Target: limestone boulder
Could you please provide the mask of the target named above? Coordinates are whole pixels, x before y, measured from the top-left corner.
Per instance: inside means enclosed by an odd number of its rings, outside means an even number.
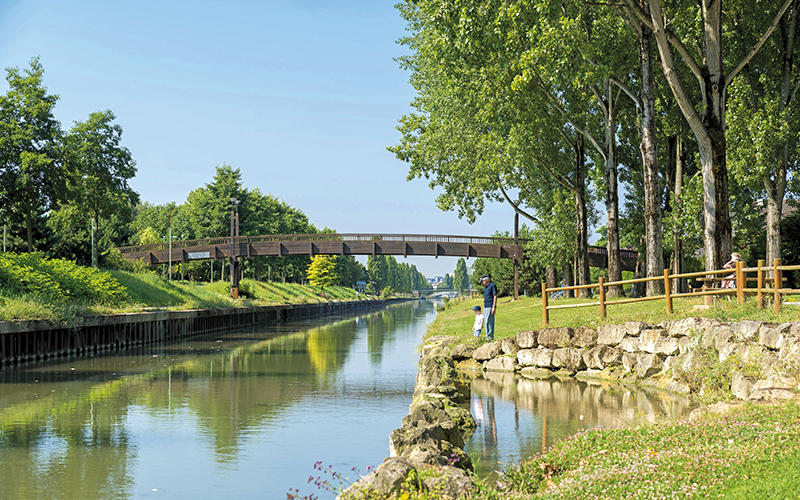
[[[785,376],[774,376],[769,378],[756,381],[753,385],[753,390],[747,399],[762,401],[775,401],[795,398],[795,392],[798,386],[798,379],[793,376]]]
[[[790,368],[796,369],[800,368],[800,338],[790,337],[785,339],[778,353],[778,359],[780,363]]]
[[[625,337],[622,341],[618,347],[625,352],[629,353],[633,353],[639,351],[640,339],[637,337]]]
[[[529,330],[527,331],[521,331],[517,333],[516,340],[517,346],[521,349],[528,349],[537,347],[538,345],[537,336],[538,338],[538,332],[534,330]]]
[[[743,344],[740,342],[732,342],[725,345],[720,349],[718,354],[720,362],[724,362],[733,355],[738,353],[739,349]]]
[[[753,391],[753,381],[751,378],[747,377],[740,373],[735,373],[732,378],[731,389],[732,394],[737,398],[743,400],[747,400]]]
[[[436,476],[424,481],[424,489],[435,495],[436,498],[445,498],[456,499],[471,498],[474,494],[476,489],[470,477],[464,470],[452,467],[444,467],[436,471]]]
[[[731,325],[731,329],[736,340],[742,342],[757,342],[759,331],[763,323],[764,322],[747,320],[735,323]]]
[[[523,367],[528,366],[534,366],[546,368],[552,368],[553,349],[526,349],[524,350],[520,350],[517,354],[517,360],[519,365]]]
[[[563,327],[558,328],[545,328],[539,331],[538,338],[538,345],[552,349],[563,347],[569,347],[571,342],[572,332],[571,328]]]
[[[584,352],[582,357],[584,363],[588,369],[602,370],[605,366],[603,364],[603,357],[606,351],[610,349],[607,345],[599,345],[585,352]]]
[[[486,371],[507,372],[514,372],[518,366],[517,361],[515,356],[510,356],[502,355],[484,362],[484,368]]]
[[[779,350],[782,346],[784,341],[788,336],[791,330],[792,323],[785,323],[774,327],[766,325],[762,325],[759,331],[758,344],[773,350]]]
[[[660,372],[663,367],[663,361],[657,354],[643,354],[645,353],[637,355],[637,362],[635,372],[640,378],[646,378],[656,374],[656,373]]]
[[[666,321],[662,323],[666,336],[671,337],[683,337],[698,333],[720,325],[720,322],[711,318],[692,317],[677,321]]]
[[[458,344],[453,347],[450,352],[450,356],[455,360],[458,361],[471,358],[475,348],[474,346],[470,346],[462,343],[463,344]]]
[[[622,365],[625,373],[630,373],[634,371],[636,367],[638,361],[638,357],[636,354],[625,352],[623,352],[622,359]]]
[[[666,356],[670,356],[675,355],[679,353],[679,344],[677,338],[662,338],[656,342],[654,347],[652,353],[657,354],[662,354]]]
[[[626,326],[622,325],[602,325],[597,329],[598,335],[597,341],[598,345],[617,346],[619,345],[627,334]]]
[[[639,338],[639,350],[643,352],[652,354],[656,352],[656,347],[658,343],[666,338],[663,334],[664,330],[660,329],[649,329],[642,332]]]
[[[480,362],[487,361],[496,357],[501,353],[502,349],[501,341],[495,341],[486,343],[480,346],[473,351],[472,357],[476,360]]]
[[[413,485],[418,490],[422,488],[422,484],[420,480],[416,469],[409,460],[399,457],[389,457],[373,471],[344,490],[337,498],[343,500],[360,499],[370,495],[379,496],[388,496],[399,492],[404,483]]]
[[[682,337],[678,339],[678,344],[679,354],[683,355],[687,354],[690,350],[692,345],[693,345],[691,337]]]
[[[631,336],[638,337],[643,330],[652,328],[652,326],[646,323],[637,321],[630,321],[625,323],[626,335]]]
[[[455,363],[455,369],[466,374],[469,376],[477,376],[481,372],[483,368],[483,364],[474,359],[470,357],[470,358],[459,361]]]
[[[421,357],[416,378],[416,387],[422,387],[436,386],[440,385],[455,373],[453,360],[450,356],[434,355],[432,356],[425,356]]]
[[[715,347],[717,351],[721,351],[723,347],[734,340],[734,335],[732,330],[730,326],[726,325],[722,325],[713,328],[709,330],[709,336],[713,338],[713,347]]]
[[[582,326],[574,330],[572,340],[572,345],[576,347],[585,348],[591,348],[597,346],[598,332],[590,327]]]
[[[586,368],[582,355],[583,353],[582,349],[574,348],[562,348],[554,350],[552,360],[552,364],[554,368],[562,368],[571,371],[575,371],[582,370]]]
[[[602,355],[601,362],[603,367],[606,368],[622,365],[622,360],[623,352],[620,348],[610,347],[604,351]]]
[[[449,415],[445,410],[443,402],[424,401],[412,406],[410,413],[403,418],[401,429],[412,427],[424,427],[428,429],[435,439],[442,440],[446,440],[455,445],[461,447],[464,445],[464,438],[458,425]]]
[[[510,355],[515,355],[520,349],[518,345],[515,337],[508,337],[510,338],[505,338],[501,340],[501,350],[503,354]]]
[[[789,337],[800,338],[800,321],[793,323],[788,335]]]

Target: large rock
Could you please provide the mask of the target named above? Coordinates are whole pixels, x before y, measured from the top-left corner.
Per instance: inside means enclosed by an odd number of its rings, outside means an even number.
[[[554,350],[552,360],[552,364],[554,368],[563,368],[572,371],[584,370],[586,367],[582,357],[583,352],[581,349],[573,348],[562,348]]]
[[[483,364],[474,359],[470,357],[470,358],[456,362],[455,367],[458,371],[462,372],[466,372],[467,375],[476,376],[481,372],[483,368]]]
[[[624,352],[633,353],[639,351],[640,339],[636,337],[627,337],[622,340],[619,346]]]
[[[455,374],[453,359],[449,356],[435,355],[431,356],[421,357],[416,378],[416,384],[417,388],[435,386],[440,385],[450,377]]]
[[[371,473],[357,481],[337,496],[337,500],[361,499],[373,495],[379,495],[388,496],[398,492],[404,483],[410,483],[417,489],[421,489],[422,485],[415,467],[407,459],[399,457],[389,457]]]
[[[489,342],[482,345],[474,350],[472,356],[475,360],[480,361],[487,361],[496,357],[501,353],[502,348],[501,341],[496,341],[492,342]]]
[[[617,346],[620,344],[627,333],[626,327],[623,325],[601,325],[598,329],[598,336],[597,341],[598,345]]]
[[[529,349],[538,346],[537,335],[538,337],[538,332],[534,330],[530,330],[526,331],[521,331],[517,333],[516,340],[517,345],[521,349]]]
[[[521,369],[520,374],[526,378],[533,379],[547,379],[553,377],[553,372],[547,369],[530,366]]]
[[[517,360],[519,365],[524,367],[527,366],[534,366],[546,368],[552,368],[552,362],[553,350],[549,349],[526,349],[524,350],[520,350],[517,354]]]
[[[601,362],[605,369],[610,367],[622,365],[622,360],[623,352],[620,348],[610,347],[603,352]]]
[[[434,494],[436,498],[450,498],[454,499],[471,498],[475,491],[475,486],[469,476],[464,470],[452,467],[445,467],[436,471],[437,475],[423,482],[425,489],[429,492]]]
[[[790,369],[796,369],[800,368],[800,339],[794,337],[790,337],[785,339],[779,351],[778,361]]]
[[[753,342],[757,341],[759,331],[763,323],[759,321],[746,320],[732,324],[731,329],[736,340],[738,341]]]
[[[597,346],[598,332],[595,330],[585,326],[581,326],[574,330],[572,338],[572,345],[576,347],[585,348],[591,348]]]
[[[793,323],[785,323],[774,327],[764,325],[760,328],[759,333],[758,344],[762,345],[770,349],[778,350],[782,347],[784,340],[789,334]]]
[[[652,352],[652,353],[657,354],[662,354],[668,356],[675,355],[679,353],[679,344],[677,338],[665,338],[657,341]]]
[[[571,342],[571,337],[572,329],[565,327],[558,328],[546,328],[539,331],[538,340],[539,345],[552,349],[562,347],[569,347]]]
[[[735,373],[732,378],[731,391],[734,396],[739,399],[744,400],[748,399],[753,390],[753,381],[751,378],[747,377],[740,373]]]
[[[583,353],[583,361],[587,368],[590,369],[600,370],[604,369],[603,358],[604,353],[610,348],[605,345],[599,345]]]
[[[692,334],[699,333],[713,327],[720,325],[720,322],[711,318],[691,317],[676,321],[666,321],[662,323],[666,335],[670,337],[678,337],[691,336]]]
[[[450,352],[450,356],[455,360],[458,361],[471,358],[474,351],[476,347],[463,344],[458,344],[453,347]]]
[[[515,355],[520,349],[516,341],[516,337],[508,337],[510,338],[505,338],[501,340],[501,350],[503,354],[510,355]]]
[[[656,374],[663,368],[663,362],[659,356],[655,354],[641,354],[637,356],[636,375],[642,378],[646,378]]]
[[[646,323],[637,321],[630,321],[625,323],[626,333],[630,336],[639,336],[643,330],[652,328],[652,326]]]
[[[486,371],[510,372],[514,372],[517,368],[517,364],[516,357],[510,356],[499,356],[484,363],[484,367]]]
[[[636,368],[638,360],[638,356],[636,354],[624,352],[622,358],[622,365],[626,373],[633,372]]]
[[[639,350],[648,353],[655,353],[657,343],[665,338],[663,334],[664,330],[660,329],[648,329],[650,330],[645,330],[640,334],[639,341]]]

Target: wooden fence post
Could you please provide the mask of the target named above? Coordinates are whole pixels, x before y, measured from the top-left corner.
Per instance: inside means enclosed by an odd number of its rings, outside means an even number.
[[[605,319],[606,317],[605,291],[604,286],[604,279],[601,275],[599,278],[599,298],[600,304],[601,318]]]
[[[738,261],[736,264],[736,286],[737,304],[744,304],[745,301],[744,290],[746,284],[745,281],[745,274],[743,271],[744,266],[744,262]]]
[[[542,291],[542,299],[543,321],[543,327],[546,327],[549,323],[548,299],[546,289],[546,283],[542,283],[541,287]]]
[[[758,290],[757,295],[757,307],[762,310],[764,306],[763,297],[763,290],[765,282],[765,274],[763,269],[765,265],[765,260],[759,260],[757,265],[758,269],[757,274],[757,286]]]
[[[666,309],[668,313],[673,314],[673,306],[671,294],[671,285],[670,270],[665,268],[663,272],[664,274],[665,297],[666,303]]]
[[[774,281],[775,299],[775,313],[780,315],[781,309],[781,297],[780,292],[782,285],[782,271],[778,269],[781,264],[781,259],[774,259],[774,271],[773,275]]]

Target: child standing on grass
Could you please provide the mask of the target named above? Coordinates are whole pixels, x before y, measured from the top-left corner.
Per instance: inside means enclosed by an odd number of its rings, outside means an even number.
[[[481,311],[481,306],[476,306],[472,309],[476,314],[475,321],[473,325],[473,334],[475,338],[480,338],[481,331],[483,326],[484,316]]]

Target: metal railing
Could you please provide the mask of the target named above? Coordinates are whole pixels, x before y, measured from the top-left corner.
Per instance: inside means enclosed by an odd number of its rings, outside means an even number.
[[[737,262],[736,269],[728,269],[671,275],[669,269],[665,269],[663,276],[611,282],[605,282],[602,276],[596,284],[549,288],[542,282],[542,300],[543,322],[545,326],[549,324],[549,310],[591,307],[600,307],[600,318],[606,318],[606,307],[646,301],[664,300],[667,313],[673,313],[673,299],[689,297],[706,297],[706,305],[710,304],[712,296],[725,295],[736,296],[738,304],[744,304],[746,295],[756,295],[759,309],[764,308],[764,299],[772,295],[776,314],[781,312],[782,296],[800,294],[800,289],[783,288],[783,271],[793,271],[800,270],[800,265],[782,266],[780,259],[775,259],[772,266],[766,266],[764,260],[759,260],[756,267],[744,268],[742,262]],[[606,301],[606,291],[607,287],[647,282],[663,280],[665,295]],[[599,297],[597,302],[563,305],[549,305],[549,292],[564,292],[584,289],[597,289]],[[671,293],[674,279],[698,278],[705,283],[699,290],[686,293]],[[716,288],[715,285],[724,281],[736,282],[733,288]],[[757,288],[746,288],[747,281],[757,281]],[[756,273],[756,278],[748,278],[747,273]],[[772,287],[766,286],[772,282]]]

